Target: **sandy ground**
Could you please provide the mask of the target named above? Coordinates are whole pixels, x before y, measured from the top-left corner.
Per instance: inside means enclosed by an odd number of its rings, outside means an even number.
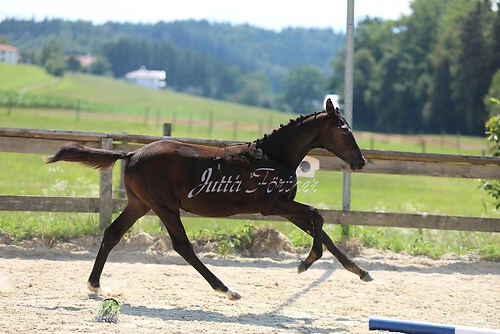
[[[354,275],[346,271],[328,254],[305,273],[298,275],[296,267],[298,259],[306,254],[289,253],[260,258],[221,257],[211,253],[199,254],[205,264],[229,286],[241,292],[243,299],[232,302],[215,293],[198,273],[171,250],[158,251],[151,247],[147,250],[119,245],[111,254],[101,281],[103,288],[122,303],[118,324],[96,323],[93,319],[102,298],[91,294],[85,287],[98,245],[94,244],[83,249],[73,247],[59,248],[0,245],[0,333],[193,333],[201,331],[207,333],[380,333],[368,330],[369,317],[383,317],[500,329],[500,264],[480,261],[473,257],[448,256],[438,261],[366,250],[355,258],[358,263],[370,271],[375,280],[369,283],[362,282]]]

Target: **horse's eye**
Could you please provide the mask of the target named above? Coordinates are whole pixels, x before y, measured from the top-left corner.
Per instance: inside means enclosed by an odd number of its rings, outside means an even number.
[[[343,124],[340,128],[342,134],[347,134],[351,131],[350,130],[348,126],[344,124],[344,126]]]

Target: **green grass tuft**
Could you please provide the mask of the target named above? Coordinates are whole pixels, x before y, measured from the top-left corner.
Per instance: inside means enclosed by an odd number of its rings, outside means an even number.
[[[251,247],[253,238],[252,231],[256,228],[252,225],[246,224],[230,231],[217,229],[213,230],[204,229],[200,230],[196,233],[191,233],[191,238],[197,240],[202,243],[206,243],[209,242],[217,244],[218,253],[224,255],[232,253],[240,253]]]
[[[118,322],[118,318],[120,310],[120,305],[118,301],[113,298],[107,298],[102,301],[97,309],[95,318],[94,319],[95,322],[116,323]]]
[[[479,253],[481,257],[485,260],[495,262],[500,262],[500,245],[498,244],[489,244],[479,249]]]

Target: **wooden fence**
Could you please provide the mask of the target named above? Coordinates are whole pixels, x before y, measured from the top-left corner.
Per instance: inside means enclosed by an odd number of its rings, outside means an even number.
[[[500,158],[487,157],[416,153],[367,150],[362,150],[367,162],[361,173],[377,173],[484,179],[500,179]],[[112,149],[133,150],[145,144],[167,138],[162,136],[152,136],[63,131],[36,130],[30,129],[0,128],[0,152],[33,153],[51,155],[65,142],[74,141],[90,147]],[[340,224],[416,228],[494,232],[500,232],[500,219],[492,218],[446,216],[435,215],[326,210],[321,210],[326,223]],[[113,213],[121,211],[125,204],[125,199],[113,198],[111,170],[100,171],[100,198],[53,197],[0,195],[0,210],[11,211],[87,212],[100,214],[100,226],[104,229],[111,221]],[[320,170],[339,171],[349,171],[349,166],[326,150],[316,149],[308,154],[320,160]],[[180,141],[217,146],[223,146],[231,142],[225,141],[178,138],[168,137]],[[278,217],[264,217],[260,215],[237,215],[229,218],[259,220],[282,220]],[[192,215],[183,212],[184,217]]]

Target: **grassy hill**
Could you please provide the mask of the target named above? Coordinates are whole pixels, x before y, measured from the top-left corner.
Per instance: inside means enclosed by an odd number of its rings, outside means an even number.
[[[0,90],[9,91],[17,91],[21,93],[29,89],[38,85],[49,85],[55,78],[47,73],[43,68],[30,65],[14,65],[0,62]]]
[[[21,64],[15,65],[0,63],[0,90],[3,94],[2,104],[7,106],[9,98],[15,99],[10,116],[21,119],[3,122],[1,126],[14,126],[44,128],[90,131],[111,131],[107,126],[98,126],[105,120],[145,123],[156,125],[153,130],[150,126],[136,128],[124,127],[121,131],[131,132],[138,131],[144,134],[161,134],[155,131],[160,129],[163,122],[172,122],[179,123],[178,131],[195,134],[195,126],[212,126],[212,131],[218,130],[219,135],[212,133],[214,138],[222,138],[229,133],[232,135],[235,125],[243,131],[249,127],[254,127],[250,138],[257,138],[257,130],[266,131],[270,127],[288,121],[293,115],[276,111],[242,105],[184,94],[168,90],[154,90],[138,87],[121,80],[78,73],[68,73],[62,78],[56,78],[47,74],[39,67]],[[28,110],[38,102],[26,103],[22,109],[14,107],[18,100],[37,101],[46,101],[48,106],[62,106],[62,108],[40,108]],[[115,125],[111,127],[116,131],[120,127]],[[207,137],[209,130],[201,132]],[[97,129],[92,125],[96,123]]]

